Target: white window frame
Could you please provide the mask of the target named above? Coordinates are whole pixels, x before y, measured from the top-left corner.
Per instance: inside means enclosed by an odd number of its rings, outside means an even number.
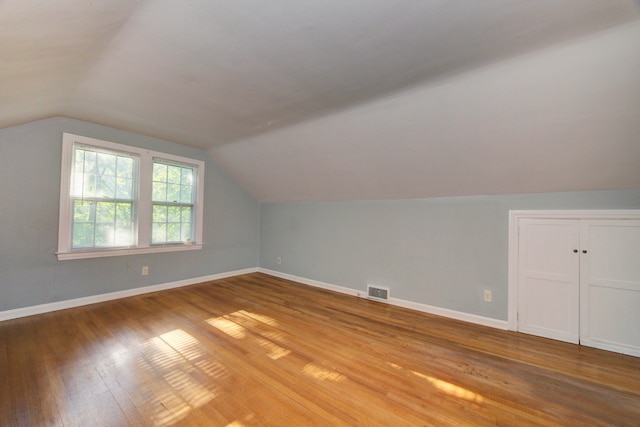
[[[61,173],[58,250],[56,254],[59,260],[65,260],[142,254],[202,249],[203,243],[203,225],[204,179],[205,165],[203,161],[106,141],[67,133],[63,133]],[[134,236],[135,246],[111,248],[72,249],[72,217],[73,213],[71,192],[72,188],[72,162],[74,148],[76,144],[122,152],[137,156],[139,160],[138,177],[138,198],[134,202],[136,206],[137,216],[134,220],[137,236]],[[158,244],[151,245],[152,211],[152,171],[154,158],[175,162],[194,167],[197,171],[196,184],[196,199],[194,207],[193,239],[184,243]]]

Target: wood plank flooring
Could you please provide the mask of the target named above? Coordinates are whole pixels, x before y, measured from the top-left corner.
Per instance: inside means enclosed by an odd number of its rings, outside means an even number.
[[[540,338],[478,326],[313,288],[258,273],[0,323],[0,426],[135,426],[158,425],[248,426],[472,426],[477,425],[524,426],[560,425],[575,426],[640,426],[640,359]]]

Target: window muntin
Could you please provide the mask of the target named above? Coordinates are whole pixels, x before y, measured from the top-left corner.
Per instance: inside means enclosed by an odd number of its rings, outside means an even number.
[[[202,161],[81,136],[64,133],[63,138],[58,249],[57,255],[59,260],[198,249],[202,249],[203,223],[204,165]]]

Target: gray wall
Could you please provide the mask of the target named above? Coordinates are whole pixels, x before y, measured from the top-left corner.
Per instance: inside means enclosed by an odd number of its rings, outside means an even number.
[[[263,204],[261,215],[260,267],[359,290],[365,290],[367,282],[390,287],[392,297],[507,321],[508,247],[508,210],[559,209],[622,209],[640,208],[640,190],[628,190],[443,198],[391,201],[316,202],[288,202]],[[489,303],[483,301],[483,289],[492,289],[494,302]],[[276,257],[282,257],[282,265],[276,264]]]
[[[393,297],[503,320],[507,319],[507,279],[508,211],[512,209],[595,209],[640,208],[640,190],[536,194],[387,201],[321,202],[296,202],[260,204],[214,163],[207,152],[172,143],[71,119],[55,118],[0,130],[0,305],[0,311],[71,299],[253,267],[261,267],[359,290],[372,283],[391,287]],[[200,159],[206,161],[205,216],[205,245],[204,250],[79,260],[58,261],[54,253],[57,246],[61,143],[63,131]],[[494,303],[482,302],[482,289],[494,290]],[[140,276],[141,265],[150,266],[150,276]],[[279,255],[283,261],[280,266],[274,262]]]
[[[260,204],[215,164],[206,152],[197,149],[80,121],[62,118],[55,118],[0,130],[0,265],[0,311],[71,299],[253,267],[258,263],[260,213]],[[57,249],[61,149],[63,132],[67,132],[204,160],[205,164],[204,250],[65,261],[58,261],[54,253]],[[142,277],[140,273],[142,265],[149,265],[150,275]]]

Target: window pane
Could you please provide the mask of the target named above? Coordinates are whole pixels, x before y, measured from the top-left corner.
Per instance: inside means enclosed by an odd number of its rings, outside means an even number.
[[[115,246],[130,246],[133,242],[133,203],[100,202],[75,200],[73,212],[72,235],[72,248],[110,247]]]
[[[181,222],[184,223],[188,223],[190,224],[192,220],[191,211],[192,213],[192,208],[190,207],[182,207],[182,209],[181,216],[182,214]]]
[[[116,195],[115,186],[115,177],[106,175],[100,175],[97,177],[96,194],[97,197],[114,199]]]
[[[83,188],[79,196],[91,198],[91,197],[95,197],[96,189],[96,174],[85,173],[83,180]]]
[[[168,167],[167,174],[167,182],[171,184],[180,184],[181,180],[181,170],[182,168],[178,166],[169,165]]]
[[[193,183],[193,169],[189,168],[182,168],[182,175],[181,184],[184,185],[192,185]]]
[[[185,242],[188,239],[192,239],[191,228],[190,224],[187,223],[182,225],[181,237],[181,241]]]
[[[90,203],[80,201],[76,200],[74,204],[73,221],[74,223],[85,222],[93,222],[92,212],[96,212],[92,208],[92,204]]]
[[[167,242],[180,242],[180,223],[170,223],[168,224],[167,225]]]
[[[193,203],[193,194],[192,196],[193,191],[193,187],[189,185],[182,185],[181,187],[181,191],[180,202],[183,203]]]
[[[191,204],[194,203],[194,185],[193,181],[195,173],[193,167],[165,164],[154,160],[154,169],[152,189],[152,200],[156,202],[185,203]]]
[[[152,221],[155,223],[165,223],[167,219],[167,208],[166,206],[158,205],[154,205],[153,208],[153,217]]]
[[[96,172],[96,152],[89,151],[85,150],[85,156],[84,154],[85,159],[83,172],[89,174],[95,174]]]
[[[153,182],[152,191],[152,201],[164,202],[167,201],[167,196],[166,194],[167,190],[167,186],[165,183]]]
[[[74,176],[74,187],[72,193],[72,195],[77,196],[81,196],[83,191],[84,175],[83,173],[76,172]]]
[[[166,223],[156,223],[154,222],[152,226],[152,243],[156,244],[159,243],[165,243],[166,241]]]
[[[130,227],[132,223],[132,203],[117,203],[116,208],[116,224],[120,226]]]
[[[116,156],[112,154],[98,153],[97,156],[97,168],[98,168],[97,172],[99,175],[116,176]]]
[[[115,235],[114,246],[129,246],[133,244],[132,235],[132,230],[130,226],[126,227],[118,225],[115,230]]]
[[[167,178],[167,165],[166,165],[159,163],[154,163],[153,168],[153,181],[160,182],[165,182],[166,184]]]
[[[181,219],[181,208],[177,206],[170,206],[172,207],[168,207],[167,222],[174,222],[180,223]]]
[[[83,149],[77,148],[75,150],[75,171],[78,172],[83,172],[84,170],[84,164],[85,152]]]
[[[153,221],[152,244],[175,243],[184,242],[188,239],[192,239],[192,206],[153,205]]]
[[[117,160],[117,174],[116,174],[118,178],[126,178],[133,179],[133,170],[134,162],[132,158],[127,157],[119,156]]]
[[[116,178],[116,189],[115,198],[122,200],[129,200],[133,199],[133,180],[128,178]]]
[[[73,223],[73,235],[72,242],[74,248],[79,248],[94,247],[94,223]]]
[[[134,243],[132,223],[132,203],[117,203],[115,207],[115,218],[114,245],[119,246],[128,246]]]
[[[135,163],[134,158],[118,153],[109,153],[94,151],[86,147],[76,147],[74,151],[75,155],[74,172],[74,182],[72,193],[75,197],[88,198],[107,198],[111,199],[122,198],[131,200],[134,196],[134,189],[135,181],[133,176]]]
[[[96,209],[96,223],[115,223],[115,202],[98,202]]]
[[[181,197],[180,194],[181,190],[181,186],[176,184],[170,184],[168,185],[167,186],[167,192],[166,201],[175,203],[179,202]]]
[[[96,224],[95,231],[95,246],[100,247],[111,246],[112,239],[109,239],[113,233],[113,227],[109,224]]]

